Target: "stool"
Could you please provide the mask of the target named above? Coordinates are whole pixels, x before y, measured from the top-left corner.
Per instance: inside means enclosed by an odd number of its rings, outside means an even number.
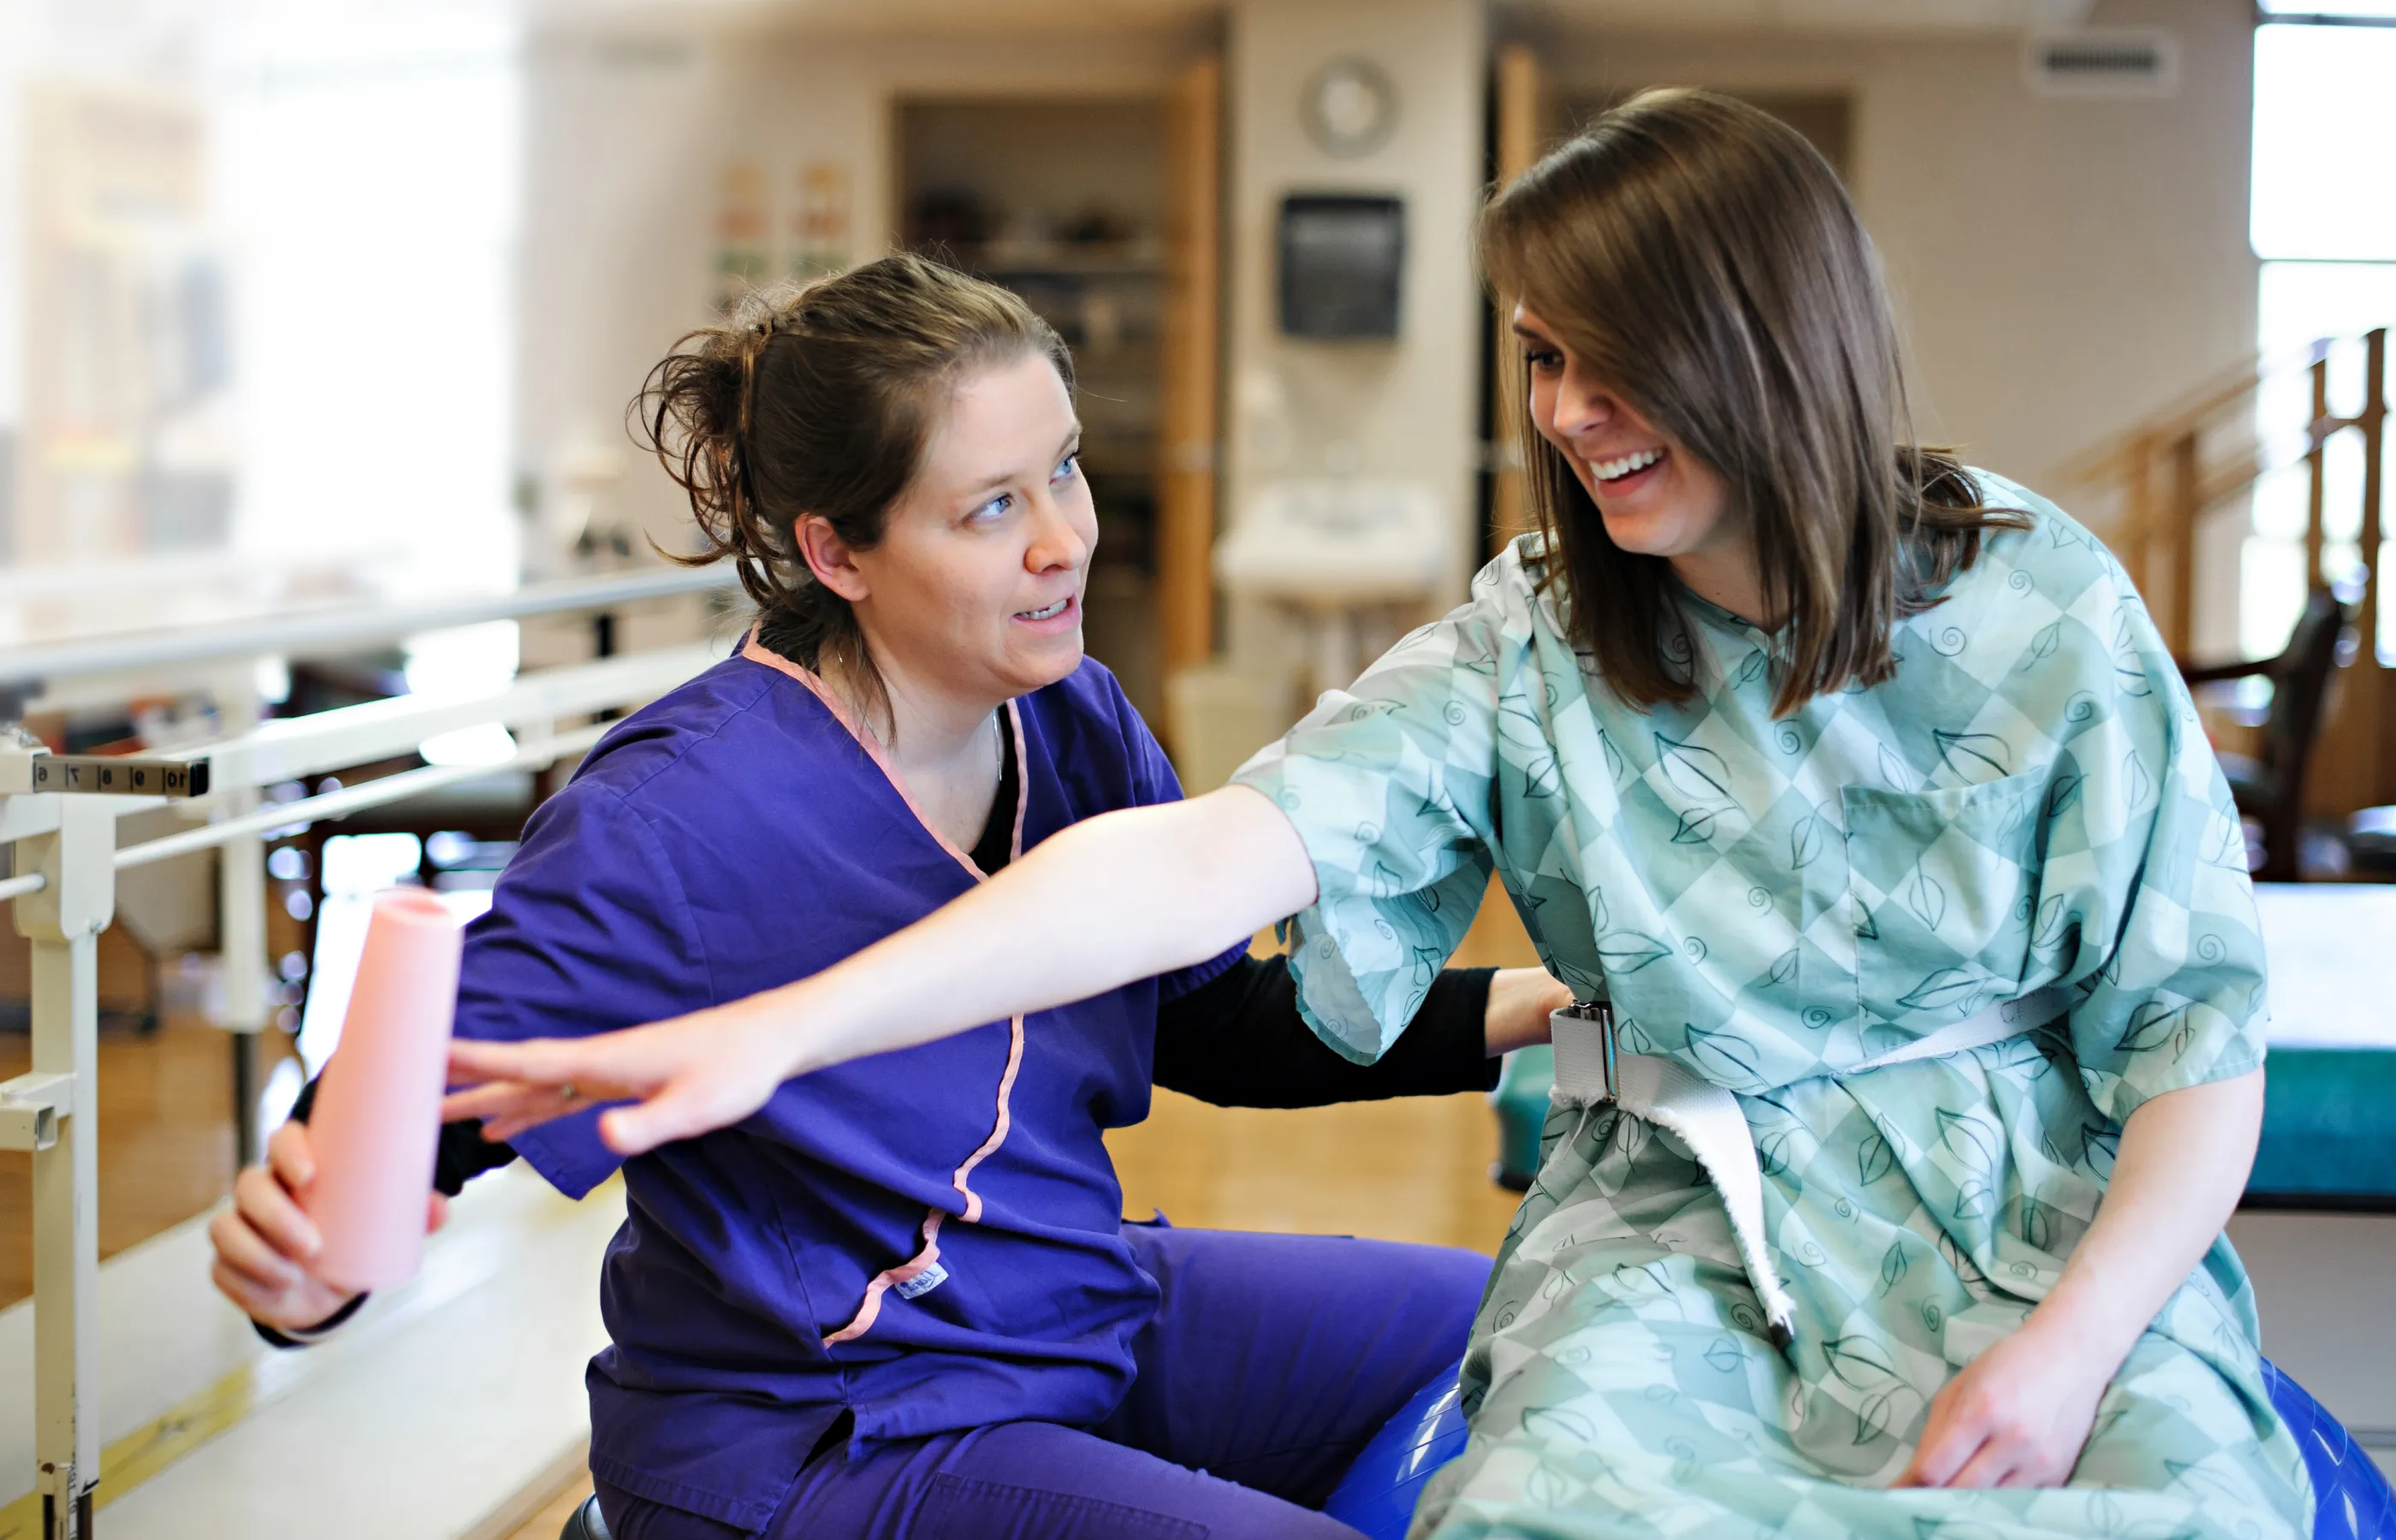
[[[561,1535],[561,1540],[612,1540],[594,1494],[590,1497],[568,1518]]]

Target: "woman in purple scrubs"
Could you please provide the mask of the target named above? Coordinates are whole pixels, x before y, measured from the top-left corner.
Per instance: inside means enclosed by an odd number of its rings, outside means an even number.
[[[608,1251],[602,1298],[612,1342],[588,1372],[599,1500],[617,1536],[1333,1535],[1351,1533],[1314,1510],[1378,1425],[1461,1350],[1488,1265],[1471,1253],[1349,1239],[1184,1231],[1125,1221],[1102,1133],[1143,1119],[1153,1082],[1226,1104],[1290,1106],[1485,1087],[1495,1054],[1543,1036],[1563,990],[1536,971],[1443,975],[1398,1050],[1367,1068],[1325,1049],[1299,1018],[1287,969],[1232,949],[1202,962],[787,1084],[739,1125],[624,1162],[599,1139],[592,1116],[444,1131],[440,1189],[519,1154],[571,1196],[624,1169],[629,1217]],[[1062,342],[1011,294],[901,256],[757,307],[746,325],[702,333],[660,365],[640,405],[718,556],[736,561],[762,617],[736,655],[621,724],[538,814],[466,948],[457,1032],[510,1041],[587,1033],[675,1016],[807,976],[912,923],[1077,820],[1179,797],[1172,769],[1107,670],[1082,657],[1081,603],[1096,531]],[[306,1275],[314,1239],[292,1197],[311,1177],[305,1129],[290,1123],[215,1226],[218,1284],[280,1341],[321,1335],[359,1306]]]

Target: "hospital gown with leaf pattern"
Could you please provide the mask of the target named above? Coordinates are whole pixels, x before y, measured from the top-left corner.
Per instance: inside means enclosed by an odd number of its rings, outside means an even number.
[[[2070,1485],[2052,1491],[1885,1490],[1910,1457],[1936,1391],[2043,1299],[2097,1210],[2127,1115],[2154,1095],[2245,1074],[2263,1063],[2264,962],[2238,818],[2183,685],[2125,574],[2087,531],[2025,488],[1981,474],[1988,501],[2031,514],[2033,528],[1997,533],[1937,605],[1897,627],[1895,675],[1772,715],[1771,637],[1691,594],[1667,650],[1698,684],[1689,702],[1641,710],[1620,701],[1567,643],[1537,537],[1524,537],[1479,575],[1468,604],[1409,637],[1238,774],[1289,814],[1317,868],[1319,901],[1290,923],[1290,954],[1310,1023],[1351,1057],[1385,1050],[1471,923],[1493,864],[1551,970],[1583,996],[1610,995],[1625,1050],[1664,1055],[1737,1095],[1763,1167],[1767,1242],[1797,1306],[1794,1343],[1774,1348],[1716,1192],[1678,1138],[1613,1109],[1551,1115],[1538,1174],[1501,1249],[1464,1368],[1471,1440],[1426,1492],[1416,1535],[1664,1536],[2295,1536],[2309,1530],[2311,1495],[2296,1446],[2265,1398],[2251,1289],[2225,1239],[2161,1310],[2105,1394]],[[2052,1026],[1966,1053],[1843,1076],[1850,1067],[1996,1003],[2057,984],[2075,1002]]]

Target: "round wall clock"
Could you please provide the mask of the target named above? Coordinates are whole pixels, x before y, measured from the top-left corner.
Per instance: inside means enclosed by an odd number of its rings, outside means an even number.
[[[1332,60],[1317,70],[1306,84],[1301,114],[1309,137],[1323,152],[1344,158],[1361,156],[1380,148],[1394,131],[1399,107],[1395,86],[1382,67],[1363,58],[1348,57]]]

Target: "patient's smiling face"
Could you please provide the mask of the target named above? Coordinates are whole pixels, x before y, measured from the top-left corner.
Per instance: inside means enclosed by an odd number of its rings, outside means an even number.
[[[1689,578],[1691,562],[1699,570],[1726,555],[1746,556],[1747,530],[1732,514],[1729,490],[1720,476],[1645,419],[1623,394],[1618,384],[1599,379],[1529,307],[1516,306],[1512,325],[1527,365],[1532,422],[1542,436],[1560,452],[1596,506],[1610,539],[1624,551],[1669,558]]]

